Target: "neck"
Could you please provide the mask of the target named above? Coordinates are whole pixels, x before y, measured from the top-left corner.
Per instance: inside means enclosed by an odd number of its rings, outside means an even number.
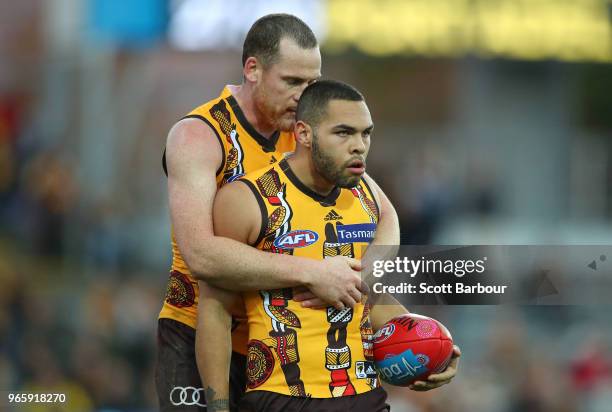
[[[265,117],[257,108],[254,101],[253,92],[252,88],[246,84],[243,84],[239,86],[230,86],[230,91],[238,103],[247,120],[255,129],[259,133],[268,139],[276,130],[275,126],[266,121]]]
[[[334,183],[327,180],[317,172],[309,152],[303,149],[298,146],[294,155],[287,158],[287,161],[293,172],[300,181],[311,190],[322,196],[328,196],[336,186]]]

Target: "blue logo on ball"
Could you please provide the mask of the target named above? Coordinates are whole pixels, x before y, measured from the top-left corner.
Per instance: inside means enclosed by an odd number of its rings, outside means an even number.
[[[420,376],[430,371],[426,366],[430,362],[427,356],[420,354],[416,355],[409,349],[398,355],[389,355],[383,360],[376,362],[377,369],[382,379],[387,382],[393,385],[404,385],[410,383],[415,380]]]

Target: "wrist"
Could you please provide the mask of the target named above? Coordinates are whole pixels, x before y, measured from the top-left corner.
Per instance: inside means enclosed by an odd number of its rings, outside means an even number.
[[[318,281],[321,271],[321,265],[323,261],[319,261],[310,259],[304,259],[304,262],[297,265],[298,269],[299,277],[298,282],[308,288],[310,288],[319,282]]]

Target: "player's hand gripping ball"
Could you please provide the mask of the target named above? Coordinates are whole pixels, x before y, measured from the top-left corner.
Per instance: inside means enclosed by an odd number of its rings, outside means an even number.
[[[406,314],[394,318],[385,323],[374,335],[373,339],[375,364],[381,379],[390,384],[398,386],[407,386],[418,380],[426,380],[430,374],[439,373],[446,369],[453,353],[453,342],[450,334],[446,327],[439,322],[431,318],[414,314]]]

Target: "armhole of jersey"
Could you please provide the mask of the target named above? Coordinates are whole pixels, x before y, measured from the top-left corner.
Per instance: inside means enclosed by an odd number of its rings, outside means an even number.
[[[265,235],[265,230],[268,224],[268,217],[267,210],[260,193],[252,182],[244,179],[239,179],[236,181],[242,182],[250,188],[254,195],[258,203],[261,215],[261,224],[259,234],[255,242],[249,245],[256,247],[263,239]]]
[[[369,192],[376,207],[377,217],[377,223],[380,219],[380,206],[378,202],[374,193],[368,184],[365,178],[363,177],[362,176],[362,181]]]
[[[225,164],[226,157],[225,148],[222,140],[216,128],[212,125],[210,121],[204,117],[196,114],[191,114],[193,115],[188,115],[181,118],[180,120],[193,118],[198,119],[206,123],[214,132],[220,145],[220,147],[222,154],[222,162],[220,166],[215,173],[217,177],[223,171]],[[164,153],[164,159],[163,157],[164,170],[166,170],[165,165],[165,150]],[[167,171],[166,174],[167,176]]]

